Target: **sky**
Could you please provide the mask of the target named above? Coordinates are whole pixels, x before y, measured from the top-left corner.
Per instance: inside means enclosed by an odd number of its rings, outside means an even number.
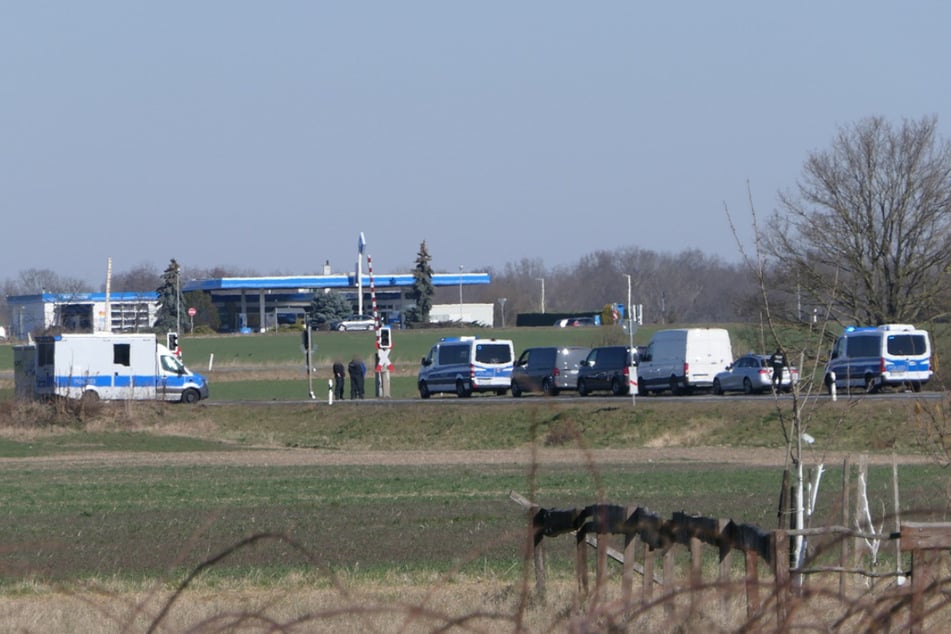
[[[45,269],[102,286],[109,258],[117,273],[145,265],[161,271],[175,257],[184,270],[220,266],[267,275],[319,274],[328,260],[334,273],[355,270],[359,233],[363,231],[376,272],[408,272],[424,240],[436,271],[474,271],[534,259],[547,268],[570,266],[592,252],[634,247],[672,253],[695,248],[728,261],[739,261],[738,245],[724,211],[729,208],[743,244],[750,244],[750,202],[761,220],[776,209],[778,191],[793,191],[808,154],[829,148],[839,129],[875,115],[894,123],[935,115],[943,138],[951,126],[950,40],[951,4],[939,1],[669,2],[601,1],[241,1],[168,2],[0,0],[0,282],[29,269]]]

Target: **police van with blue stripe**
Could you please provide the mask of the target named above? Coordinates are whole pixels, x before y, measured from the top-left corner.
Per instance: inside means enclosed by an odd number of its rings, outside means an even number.
[[[932,377],[931,360],[932,351],[928,332],[907,324],[888,324],[875,327],[848,327],[842,335],[837,338],[825,370],[824,384],[830,393],[834,384],[837,389],[859,388],[871,394],[887,387],[902,387],[918,392]]]
[[[418,378],[418,390],[421,398],[426,399],[436,393],[453,393],[462,398],[469,397],[475,392],[493,392],[499,395],[505,395],[510,387],[514,360],[514,347],[511,340],[466,336],[443,338],[433,346],[427,356],[422,358]]]

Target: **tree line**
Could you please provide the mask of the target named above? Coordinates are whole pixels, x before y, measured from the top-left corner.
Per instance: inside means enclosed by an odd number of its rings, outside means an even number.
[[[670,254],[634,246],[585,254],[575,264],[547,267],[539,257],[484,268],[492,277],[491,285],[466,288],[466,302],[494,303],[497,323],[514,323],[519,313],[558,312],[599,313],[607,303],[627,303],[629,274],[633,302],[644,306],[645,323],[693,323],[756,322],[768,311],[772,318],[794,321],[810,320],[814,315],[843,324],[918,323],[945,319],[951,310],[951,143],[939,136],[936,116],[893,123],[875,116],[841,127],[828,148],[814,151],[806,159],[794,188],[778,194],[778,207],[763,220],[751,202],[749,210],[725,210],[724,222],[753,224],[754,244],[738,244],[735,263],[693,248]],[[4,282],[0,305],[0,321],[10,322],[6,296],[48,292],[64,293],[93,291],[88,283],[45,269],[29,269]],[[455,303],[455,289],[432,288],[430,256],[423,241],[416,259],[414,287],[406,293],[418,321],[434,303]],[[138,292],[162,290],[164,273],[147,263],[113,275],[111,289],[115,292]],[[190,279],[259,275],[255,272],[221,266],[209,269],[188,268]]]

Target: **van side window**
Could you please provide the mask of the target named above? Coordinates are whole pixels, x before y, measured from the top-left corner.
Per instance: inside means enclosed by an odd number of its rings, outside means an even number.
[[[855,336],[847,338],[847,354],[849,358],[877,357],[881,356],[880,343],[881,340],[879,336]]]
[[[113,344],[114,355],[113,363],[116,365],[130,366],[130,351],[131,347],[130,344],[125,343],[121,344]]]

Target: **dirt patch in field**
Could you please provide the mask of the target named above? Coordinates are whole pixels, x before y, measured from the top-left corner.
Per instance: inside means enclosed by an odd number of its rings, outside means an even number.
[[[659,462],[668,463],[715,463],[754,466],[780,466],[784,464],[784,450],[775,448],[693,447],[647,447],[628,449],[603,449],[584,451],[572,449],[453,450],[437,451],[335,451],[304,449],[251,449],[230,451],[162,453],[134,452],[95,452],[24,458],[0,458],[0,469],[29,466],[99,465],[107,463],[112,466],[165,465],[305,466],[310,465],[465,465],[488,464],[511,465],[552,464],[614,464]],[[841,463],[848,454],[855,460],[859,454],[832,452],[808,456],[808,462]],[[899,464],[918,464],[930,462],[931,457],[920,455],[900,455],[895,458]],[[868,464],[891,464],[892,454],[869,454]]]

